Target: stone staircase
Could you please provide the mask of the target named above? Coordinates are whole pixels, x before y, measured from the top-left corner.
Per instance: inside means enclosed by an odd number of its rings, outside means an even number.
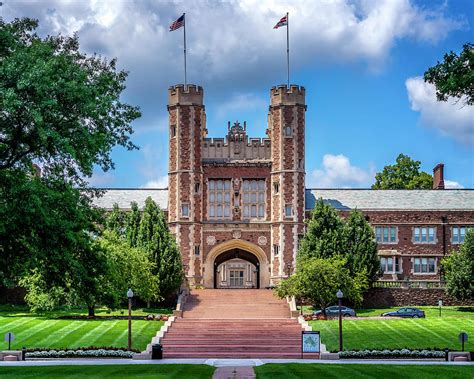
[[[206,289],[192,291],[184,307],[183,317],[175,320],[160,341],[163,347],[164,358],[299,358],[301,354],[301,335],[302,327],[296,318],[290,318],[290,309],[288,303],[284,300],[276,299],[270,290]],[[318,358],[317,354],[312,354],[310,358]]]

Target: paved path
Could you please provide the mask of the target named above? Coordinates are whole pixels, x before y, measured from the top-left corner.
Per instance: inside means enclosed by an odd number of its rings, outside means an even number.
[[[111,359],[54,359],[50,360],[33,360],[10,362],[0,361],[0,367],[5,366],[49,366],[72,365],[119,365],[130,364],[134,365],[139,364],[205,364],[216,367],[238,367],[259,366],[268,363],[298,363],[307,364],[311,363],[320,364],[366,364],[389,365],[474,365],[474,361],[466,362],[454,362],[421,360],[352,360],[322,360],[300,359],[174,359],[152,360]]]
[[[255,379],[256,377],[254,370],[252,366],[227,366],[223,367],[218,367],[214,373],[212,379]]]

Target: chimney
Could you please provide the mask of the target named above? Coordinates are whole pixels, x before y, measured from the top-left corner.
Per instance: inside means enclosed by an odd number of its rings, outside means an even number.
[[[445,189],[444,178],[444,164],[440,163],[441,164],[436,165],[433,170],[433,189],[436,190]]]

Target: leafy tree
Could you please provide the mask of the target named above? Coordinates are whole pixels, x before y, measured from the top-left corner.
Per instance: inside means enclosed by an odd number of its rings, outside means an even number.
[[[155,301],[160,299],[159,286],[159,277],[153,273],[156,267],[155,263],[150,260],[148,255],[143,249],[130,247],[126,239],[120,236],[115,231],[105,230],[98,242],[102,249],[106,252],[108,271],[104,288],[108,298],[108,305],[117,306],[122,303],[125,295],[128,288],[132,288],[137,296],[148,302]]]
[[[289,278],[282,281],[275,289],[276,294],[281,298],[288,296],[293,296],[305,299],[321,309],[324,313],[325,308],[331,304],[337,301],[336,293],[340,288],[343,292],[345,297],[357,304],[361,303],[363,299],[363,293],[368,287],[366,278],[363,274],[352,275],[347,267],[347,263],[346,259],[339,256],[329,258],[308,258],[300,262],[296,273]]]
[[[0,19],[0,167],[0,282],[6,285],[13,285],[34,270],[40,278],[37,282],[48,288],[74,286],[74,290],[90,305],[100,291],[98,284],[104,267],[101,252],[92,245],[100,214],[91,205],[91,198],[99,193],[87,189],[86,178],[91,176],[94,164],[106,170],[114,167],[109,153],[116,144],[131,149],[135,148],[128,137],[132,133],[131,122],[140,116],[138,108],[122,103],[120,96],[125,87],[126,71],[117,71],[115,60],[107,61],[95,56],[89,57],[80,52],[77,37],[51,36],[41,39],[35,32],[37,21],[29,19],[17,19],[9,24]],[[41,166],[41,176],[36,174],[32,164]]]
[[[389,165],[385,166],[382,172],[376,174],[376,181],[374,185],[372,185],[372,189],[432,189],[432,176],[425,172],[419,170],[421,162],[412,160],[409,156],[400,153],[396,160],[396,165]]]
[[[445,54],[443,63],[438,61],[437,65],[428,69],[424,74],[424,81],[436,85],[436,93],[438,101],[447,101],[449,97],[453,97],[461,99],[468,105],[474,105],[474,44],[468,43],[463,46],[462,52],[458,55],[452,51],[448,54]]]
[[[377,252],[377,245],[373,229],[369,224],[360,210],[353,209],[344,223],[343,231],[345,248],[343,252],[344,256],[347,257],[349,270],[354,275],[365,270],[368,280],[372,281],[376,280],[380,272],[380,263]]]
[[[347,262],[346,264],[352,275],[363,272],[369,282],[376,280],[380,270],[380,264],[377,253],[377,246],[373,230],[365,218],[362,212],[353,209],[344,221],[332,206],[319,199],[316,204],[310,218],[307,222],[307,227],[306,232],[302,240],[298,255],[297,267],[300,262],[312,257],[319,258],[328,258],[339,255],[346,258]]]
[[[130,246],[135,247],[137,246],[137,238],[139,231],[140,227],[141,215],[138,206],[137,202],[131,202],[131,210],[128,215],[127,220],[126,232],[128,243],[129,241]]]
[[[149,197],[145,200],[145,205],[140,223],[140,226],[137,238],[137,247],[143,248],[150,256],[152,261],[156,264],[155,273],[159,278],[159,282],[160,294],[165,297],[178,289],[182,282],[183,278],[183,271],[181,255],[174,238],[170,232],[164,214],[154,201]]]
[[[442,265],[445,273],[446,287],[446,293],[459,300],[470,300],[474,298],[474,231],[470,230],[466,234],[465,239],[458,251],[454,251],[442,260]]]
[[[125,235],[126,231],[126,225],[128,220],[126,213],[120,210],[117,203],[115,203],[112,210],[109,214],[106,219],[106,225],[107,229],[114,232],[119,235]]]
[[[37,21],[29,19],[16,19],[9,24],[0,19],[0,37],[2,44],[0,51],[0,110],[0,169],[19,168],[29,170],[33,161],[41,164],[44,172],[60,172],[75,182],[82,183],[81,176],[91,176],[94,163],[107,171],[114,166],[110,156],[110,150],[118,144],[132,150],[136,147],[129,139],[132,129],[130,123],[140,115],[139,109],[120,101],[120,96],[125,87],[126,72],[116,70],[116,60],[107,61],[95,56],[89,57],[79,51],[78,37],[52,36],[42,39],[34,31],[38,25]]]
[[[344,243],[343,232],[343,224],[341,219],[334,208],[328,204],[325,204],[321,198],[316,203],[315,207],[312,212],[310,218],[307,222],[306,233],[301,241],[301,245],[298,252],[298,258],[299,260],[311,257],[326,258],[342,252]]]

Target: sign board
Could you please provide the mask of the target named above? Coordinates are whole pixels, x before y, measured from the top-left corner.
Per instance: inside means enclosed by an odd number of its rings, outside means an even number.
[[[15,335],[11,332],[9,332],[5,334],[5,342],[10,342],[14,341],[15,337]]]
[[[468,334],[465,332],[461,332],[459,335],[459,342],[463,343],[468,341]]]
[[[302,331],[302,353],[319,353],[320,351],[320,332],[318,331]]]
[[[439,300],[438,302],[438,306],[441,307],[443,304],[442,300]]]

